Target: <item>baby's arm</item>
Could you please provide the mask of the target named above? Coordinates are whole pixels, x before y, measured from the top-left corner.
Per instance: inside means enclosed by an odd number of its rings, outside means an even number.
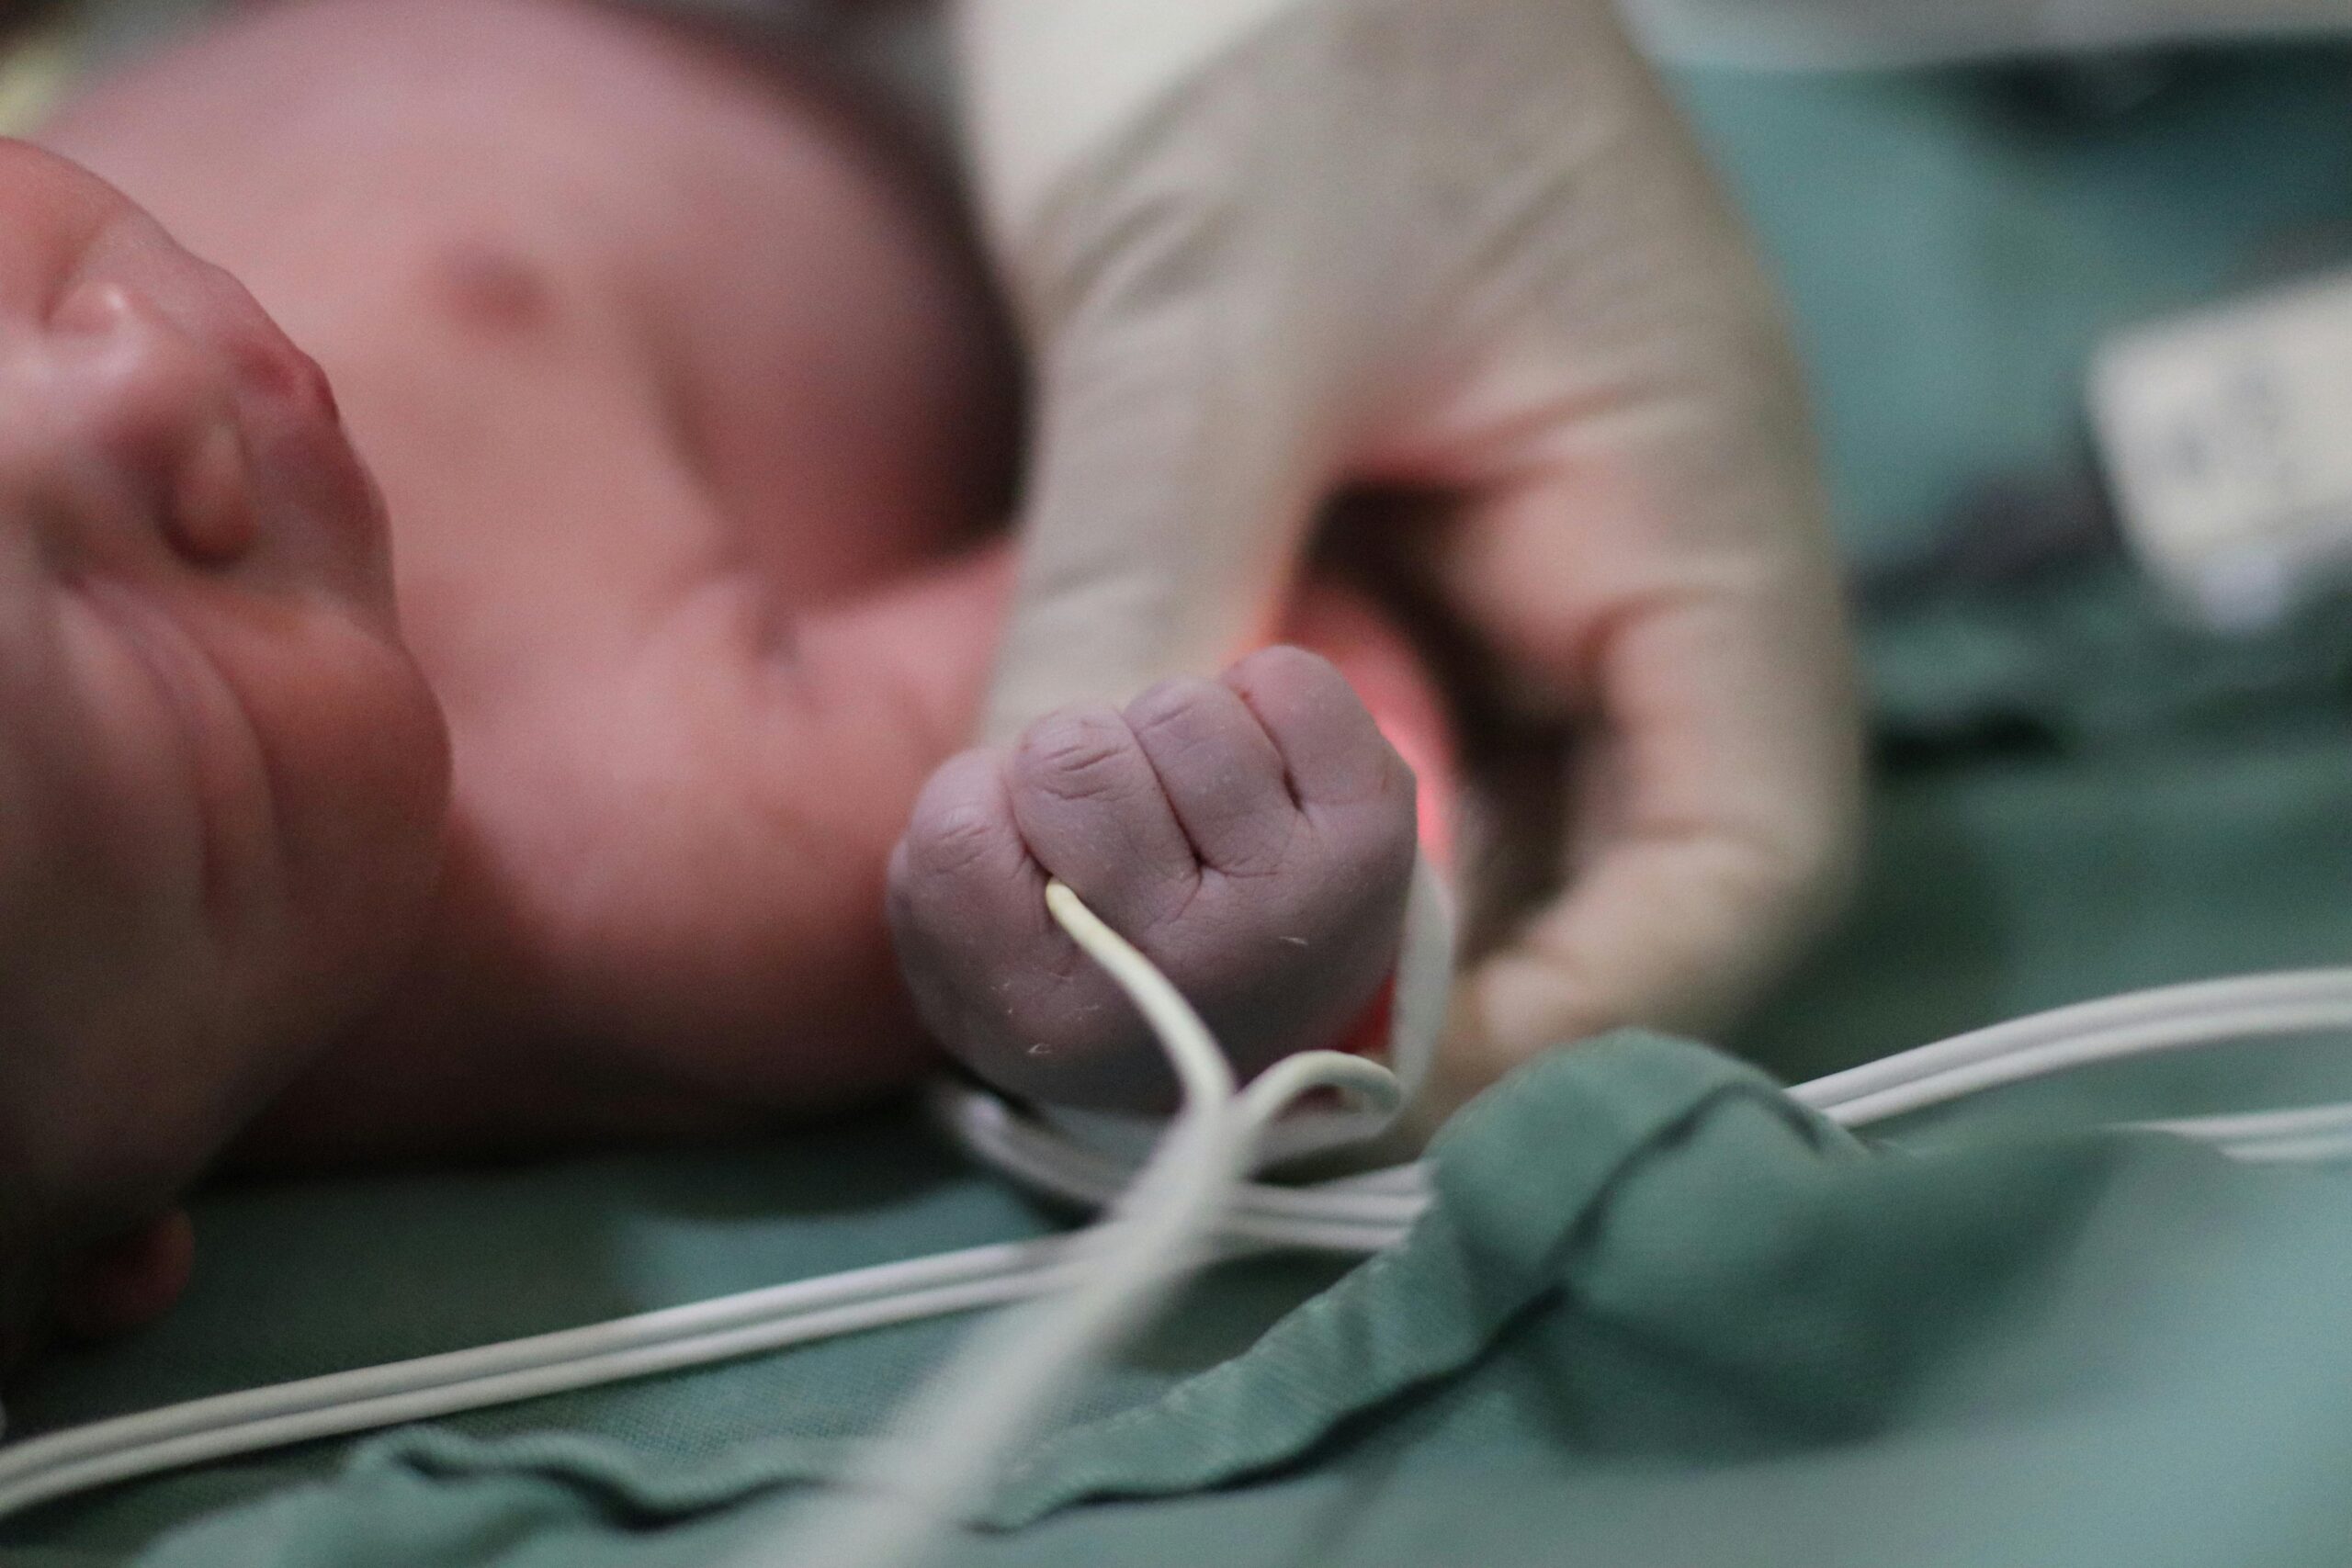
[[[1319,656],[1284,646],[1245,658],[1218,679],[1166,681],[1119,710],[1074,706],[1035,722],[1010,749],[969,750],[944,766],[926,787],[890,866],[890,912],[905,974],[927,1024],[966,1064],[1000,1087],[1061,1103],[1135,1110],[1164,1106],[1173,1087],[1136,1015],[1046,916],[1044,882],[1057,876],[1154,961],[1193,1001],[1245,1076],[1292,1051],[1334,1044],[1375,999],[1396,960],[1416,847],[1415,778],[1338,671]]]

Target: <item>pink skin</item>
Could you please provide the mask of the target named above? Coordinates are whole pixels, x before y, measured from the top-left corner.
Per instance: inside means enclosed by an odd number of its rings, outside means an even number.
[[[193,259],[123,197],[56,158],[0,149],[0,367],[1,484],[0,606],[0,951],[34,956],[0,995],[0,1258],[47,1259],[153,1215],[232,1134],[245,1159],[314,1163],[698,1133],[838,1107],[913,1082],[938,1061],[891,949],[885,869],[927,779],[970,729],[1004,597],[1004,549],[988,541],[1015,455],[1010,354],[978,273],[914,171],[816,89],[645,19],[565,0],[322,0],[255,10],[88,95],[43,134],[250,288]],[[1005,790],[977,806],[1010,882],[989,888],[953,870],[898,879],[910,979],[947,1044],[1006,1082],[1118,1104],[1148,1100],[1160,1080],[1130,1025],[1081,979],[1039,990],[1018,1043],[968,998],[1069,962],[1056,938],[1005,942],[1001,904],[1058,869],[1202,992],[1250,1061],[1348,1021],[1385,973],[1411,837],[1411,780],[1328,666],[1285,653],[1062,728],[1103,747],[1035,745]],[[18,1299],[66,1276],[65,1315],[101,1329],[156,1310],[187,1269],[187,1233],[169,1224],[20,1279]],[[1303,629],[1426,735],[1434,711],[1412,660],[1374,617],[1326,594]],[[903,860],[933,859],[943,814],[927,799]],[[317,376],[254,299],[332,376],[349,445]],[[1098,833],[1138,852],[1115,864],[1080,864]]]
[[[424,952],[383,1008],[277,1104],[243,1145],[254,1159],[323,1161],[700,1130],[854,1102],[910,1080],[933,1058],[897,987],[880,915],[883,862],[925,773],[966,729],[996,629],[1001,562],[975,546],[1001,508],[1013,446],[1010,358],[977,273],[910,172],[822,96],[639,16],[548,0],[336,0],[263,9],[96,91],[49,133],[237,275],[325,367],[390,510],[403,628],[447,715],[455,761],[449,855]]]
[[[0,148],[0,1303],[22,1305],[59,1278],[84,1277],[96,1292],[76,1314],[97,1326],[152,1309],[187,1267],[184,1226],[142,1230],[237,1125],[379,992],[413,944],[433,878],[446,773],[439,715],[395,631],[381,512],[317,372],[230,277],[183,252],[152,220],[82,170],[16,142]]]

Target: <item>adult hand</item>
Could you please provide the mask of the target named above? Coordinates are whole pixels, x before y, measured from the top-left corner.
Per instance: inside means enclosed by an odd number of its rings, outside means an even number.
[[[1834,903],[1849,869],[1859,797],[1855,718],[1838,595],[1795,377],[1773,297],[1675,113],[1601,0],[965,0],[958,16],[985,214],[1034,349],[1039,402],[1020,581],[989,710],[993,739],[1073,702],[1124,699],[1160,675],[1210,671],[1271,629],[1319,505],[1343,487],[1382,483],[1442,491],[1459,501],[1428,551],[1438,593],[1537,706],[1590,721],[1575,760],[1577,828],[1560,896],[1463,976],[1433,1099],[1446,1108],[1539,1049],[1624,1021],[1713,1031],[1761,987]]]

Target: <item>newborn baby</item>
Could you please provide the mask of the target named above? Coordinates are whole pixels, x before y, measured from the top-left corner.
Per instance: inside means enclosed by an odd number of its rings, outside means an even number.
[[[932,1071],[937,1041],[1009,1088],[1094,1105],[1150,1106],[1166,1087],[1132,1017],[1046,921],[1038,891],[1059,874],[1196,995],[1245,1066],[1341,1037],[1376,999],[1394,957],[1415,831],[1415,779],[1331,662],[1284,648],[1111,709],[1051,716],[1008,750],[956,753],[971,725],[1003,600],[1002,516],[1015,450],[1012,356],[952,213],[910,159],[816,81],[703,34],[574,0],[317,0],[261,7],[82,98],[29,146],[0,142],[0,1324],[25,1324],[42,1300],[84,1329],[120,1327],[167,1304],[188,1264],[175,1195],[232,1140],[254,1161],[339,1160],[712,1131],[853,1103]],[[1436,755],[1436,710],[1404,646],[1357,602],[1309,593],[1292,634],[1329,652],[1408,750]]]

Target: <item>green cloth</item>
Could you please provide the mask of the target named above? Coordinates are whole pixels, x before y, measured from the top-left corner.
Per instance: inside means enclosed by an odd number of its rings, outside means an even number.
[[[1473,1107],[1436,1150],[1438,1205],[1406,1243],[1293,1310],[1237,1359],[1184,1321],[1125,1367],[1123,1396],[1023,1454],[985,1531],[957,1537],[944,1562],[1190,1564],[1653,1562],[2338,1564],[2352,1536],[2352,1255],[2344,1223],[2352,1180],[2336,1172],[2240,1166],[2158,1137],[1929,1140],[1922,1148],[1871,1151],[1798,1109],[1755,1071],[1701,1047],[1631,1033],[1553,1056]],[[927,1329],[888,1332],[743,1369],[589,1396],[530,1414],[543,1431],[497,1439],[432,1428],[371,1442],[343,1471],[169,1536],[141,1560],[155,1568],[691,1564],[790,1525],[808,1491],[786,1483],[840,1463],[836,1437],[939,1348]],[[87,1540],[174,1488],[227,1485],[180,1481],[51,1516]],[[74,1562],[27,1542],[10,1563]]]
[[[1442,1204],[1403,1248],[1358,1269],[1294,1258],[1223,1269],[1093,1387],[1069,1423],[1022,1457],[989,1530],[958,1540],[947,1561],[980,1564],[2339,1564],[2352,1555],[2352,1175],[2237,1165],[2163,1138],[2086,1134],[2099,1121],[2352,1096],[2345,1043],[2252,1046],[2022,1086],[1921,1118],[1868,1149],[1796,1110],[1753,1070],[1695,1046],[1632,1034],[1547,1059],[1473,1108],[1438,1149]],[[1864,630],[1875,721],[1889,747],[1863,891],[1852,918],[1738,1043],[1795,1078],[2046,1005],[2176,978],[2344,959],[2352,949],[2352,760],[2341,610],[2246,644],[2207,640],[2175,625],[2119,564],[2094,562],[1995,594],[1953,591],[1872,613]],[[2143,110],[2072,128],[2020,113],[2011,83],[1978,73],[1685,81],[1681,87],[1788,279],[1818,388],[1841,533],[1866,570],[1917,555],[1987,479],[2065,489],[2087,472],[2077,412],[2081,360],[2099,332],[2340,244],[2352,208],[2352,78],[2340,53],[2212,55]],[[960,1163],[907,1113],[881,1113],[763,1145],[218,1191],[201,1204],[197,1288],[172,1320],[105,1354],[52,1360],[10,1393],[25,1433],[204,1393],[465,1345],[1051,1227],[1057,1218]],[[143,1483],[0,1523],[6,1568],[687,1564],[786,1522],[821,1475],[954,1346],[965,1325],[943,1321]]]

